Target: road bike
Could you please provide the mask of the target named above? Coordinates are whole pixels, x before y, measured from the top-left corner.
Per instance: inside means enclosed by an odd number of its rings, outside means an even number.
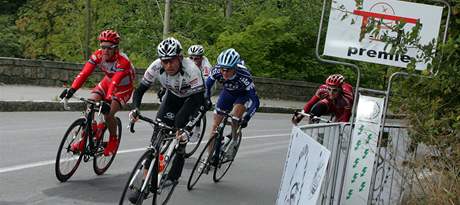
[[[140,157],[131,173],[122,193],[119,204],[141,204],[148,200],[152,199],[152,204],[167,204],[177,184],[177,180],[172,180],[169,178],[178,178],[170,176],[178,174],[176,170],[172,170],[172,165],[177,153],[177,147],[179,146],[179,142],[176,138],[176,132],[178,129],[169,126],[160,121],[156,121],[144,116],[137,114],[140,120],[150,123],[154,128],[150,146],[148,146],[146,151]],[[194,117],[191,121],[196,123],[205,112],[199,112],[201,113]],[[134,133],[134,123],[130,123],[130,131]]]
[[[69,126],[60,143],[57,154],[55,164],[55,173],[58,180],[65,183],[76,171],[82,159],[86,163],[93,157],[93,170],[97,175],[101,175],[105,173],[112,163],[116,155],[118,147],[112,155],[104,156],[103,152],[109,140],[109,136],[103,115],[107,110],[110,111],[110,107],[105,101],[98,102],[74,95],[74,98],[78,99],[86,104],[86,109],[83,113],[84,115],[76,120]],[[116,116],[118,142],[120,142],[122,134],[122,127],[121,120]],[[66,88],[60,96],[66,110],[71,109],[68,105],[68,99],[64,98],[67,92]],[[72,149],[72,144],[78,143],[79,150]]]
[[[207,174],[214,167],[213,178],[213,182],[219,182],[225,175],[228,171],[234,160],[242,140],[242,130],[241,126],[239,126],[227,134],[225,131],[225,127],[232,124],[232,122],[240,124],[240,119],[237,118],[227,113],[222,113],[224,117],[222,121],[217,128],[217,133],[209,140],[204,148],[200,154],[195,164],[188,180],[187,187],[188,190],[192,190],[202,175],[205,173]],[[229,159],[227,155],[228,149],[235,149],[233,152],[233,156]],[[234,147],[229,146],[232,140],[237,140]],[[235,133],[235,138],[232,139],[232,133]],[[207,150],[211,150],[210,146],[213,146],[211,153]]]

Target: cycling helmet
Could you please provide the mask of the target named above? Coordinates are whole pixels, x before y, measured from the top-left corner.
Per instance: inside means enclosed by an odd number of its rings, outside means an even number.
[[[344,79],[343,75],[339,74],[332,74],[334,75],[330,75],[326,80],[326,84],[330,86],[339,86],[343,83]]]
[[[176,39],[172,37],[170,37],[164,40],[158,45],[157,50],[158,57],[161,59],[170,59],[181,54],[182,47],[179,41]]]
[[[189,47],[188,51],[188,55],[193,56],[203,56],[204,54],[204,50],[203,46],[199,45],[193,45]]]
[[[232,48],[228,49],[219,54],[218,58],[217,59],[217,66],[220,67],[231,68],[235,68],[236,66],[240,61],[240,56],[236,50]]]
[[[120,38],[119,34],[115,31],[111,30],[103,30],[99,35],[98,40],[102,42],[102,41],[106,41],[111,42],[115,44],[118,44],[120,42]]]

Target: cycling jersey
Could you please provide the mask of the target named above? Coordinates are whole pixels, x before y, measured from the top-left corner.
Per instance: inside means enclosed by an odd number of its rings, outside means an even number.
[[[223,88],[219,97],[218,103],[216,105],[216,110],[220,109],[224,111],[229,111],[229,108],[233,107],[233,103],[238,103],[243,104],[250,100],[250,102],[246,112],[247,113],[244,117],[244,121],[248,122],[255,112],[259,106],[259,99],[256,93],[255,86],[252,79],[252,76],[248,70],[242,65],[238,65],[234,76],[227,80],[224,79],[221,73],[219,68],[216,67],[212,69],[211,74],[206,82],[206,92],[205,96],[211,96],[211,89],[215,82],[217,81],[223,84]]]
[[[133,87],[133,83],[135,79],[135,71],[133,66],[128,58],[124,53],[117,51],[111,60],[104,60],[103,57],[102,51],[103,50],[99,49],[92,54],[89,59],[85,64],[81,72],[77,76],[73,82],[71,87],[77,91],[83,84],[95,69],[98,66],[105,74],[105,76],[99,85],[95,88],[94,92],[98,91],[96,92],[104,96],[105,96],[106,100],[110,100],[114,97],[122,98],[122,101],[127,101],[131,95]],[[125,96],[129,95],[129,97]]]
[[[155,60],[147,69],[141,82],[142,85],[148,86],[152,85],[157,78],[162,86],[166,88],[170,92],[174,94],[179,97],[186,97],[196,93],[204,91],[204,81],[201,72],[198,68],[194,63],[194,62],[187,58],[183,58],[180,71],[176,75],[172,76],[168,75],[161,64],[161,60],[159,59]]]
[[[212,66],[211,65],[207,57],[203,56],[202,55],[203,60],[202,58],[201,66],[199,67],[202,72],[204,78],[207,79],[210,74]]]
[[[335,122],[348,122],[351,115],[351,111],[353,104],[353,89],[351,85],[347,83],[343,83],[341,87],[341,93],[338,97],[334,99],[330,99],[328,89],[328,85],[324,84],[319,87],[315,94],[305,105],[303,109],[305,113],[310,113],[312,109],[317,103],[321,103],[327,106],[327,113],[333,113],[335,116]],[[326,114],[325,112],[321,114]]]

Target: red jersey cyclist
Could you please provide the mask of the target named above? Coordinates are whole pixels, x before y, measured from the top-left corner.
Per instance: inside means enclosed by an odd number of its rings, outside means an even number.
[[[313,97],[304,105],[303,111],[317,117],[327,114],[333,114],[335,122],[348,122],[350,118],[354,99],[353,90],[352,86],[344,81],[344,77],[339,74],[333,74],[328,77],[323,85],[320,86]],[[293,117],[292,121],[295,125],[304,117],[298,114]]]
[[[85,64],[82,70],[74,80],[71,87],[67,93],[66,97],[67,99],[71,98],[76,91],[80,88],[95,69],[98,68],[102,70],[105,74],[104,78],[93,88],[90,99],[97,101],[103,100],[110,104],[110,111],[104,115],[108,128],[110,134],[109,141],[103,153],[106,156],[113,154],[118,147],[119,142],[116,135],[116,126],[115,113],[121,109],[122,105],[125,105],[132,95],[133,89],[133,83],[135,79],[135,71],[133,66],[127,56],[119,50],[118,45],[120,41],[120,37],[118,33],[112,30],[103,30],[98,37],[100,48],[91,55],[89,59]],[[78,152],[84,150],[84,140],[72,143],[71,147],[72,151]]]

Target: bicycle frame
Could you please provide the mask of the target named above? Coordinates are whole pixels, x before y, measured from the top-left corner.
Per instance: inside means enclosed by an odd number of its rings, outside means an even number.
[[[95,115],[97,112],[97,117],[101,115],[102,108],[101,108],[103,103],[102,102],[98,102],[88,99],[74,95],[72,98],[75,98],[86,103],[88,106],[85,112],[85,131],[87,134],[87,139],[89,144],[89,148],[88,153],[86,149],[85,149],[83,153],[86,156],[91,156],[95,154],[97,150],[95,146],[94,137],[96,133],[95,134],[95,130],[92,129],[92,123]],[[69,110],[71,109],[68,105],[68,100],[67,98],[63,98],[61,102],[64,103],[64,109]],[[85,160],[86,161],[89,159]]]
[[[214,138],[214,153],[213,158],[214,162],[218,162],[220,158],[219,154],[220,155],[222,143],[221,142],[224,137],[224,132],[223,134],[226,125],[229,124],[230,126],[232,122],[228,122],[228,119],[236,120],[239,124],[240,119],[233,116],[227,113],[221,113],[225,116],[224,117],[222,121],[219,125],[217,129],[217,133]],[[234,137],[236,137],[232,135],[232,139]],[[239,128],[240,127],[236,128],[238,130]],[[233,129],[232,132],[233,134]]]
[[[151,145],[147,148],[151,153],[152,159],[140,191],[144,192],[148,183],[151,178],[152,173],[155,166],[155,164],[159,157],[161,142],[166,138],[164,137],[171,134],[165,133],[166,130],[170,132],[177,129],[170,127],[163,123],[155,121],[149,118],[139,115],[139,119],[155,125],[159,128],[156,139],[151,141]],[[165,167],[167,167],[171,161],[170,160],[172,154],[178,144],[178,140],[174,137],[173,141],[172,141],[164,155],[165,157]],[[161,187],[161,180],[163,176],[164,171],[158,173],[157,187]],[[130,181],[130,185],[133,184],[135,178],[139,174],[140,170],[138,170]],[[131,132],[134,132],[133,125],[131,122],[130,127]],[[142,166],[145,166],[145,161]]]

